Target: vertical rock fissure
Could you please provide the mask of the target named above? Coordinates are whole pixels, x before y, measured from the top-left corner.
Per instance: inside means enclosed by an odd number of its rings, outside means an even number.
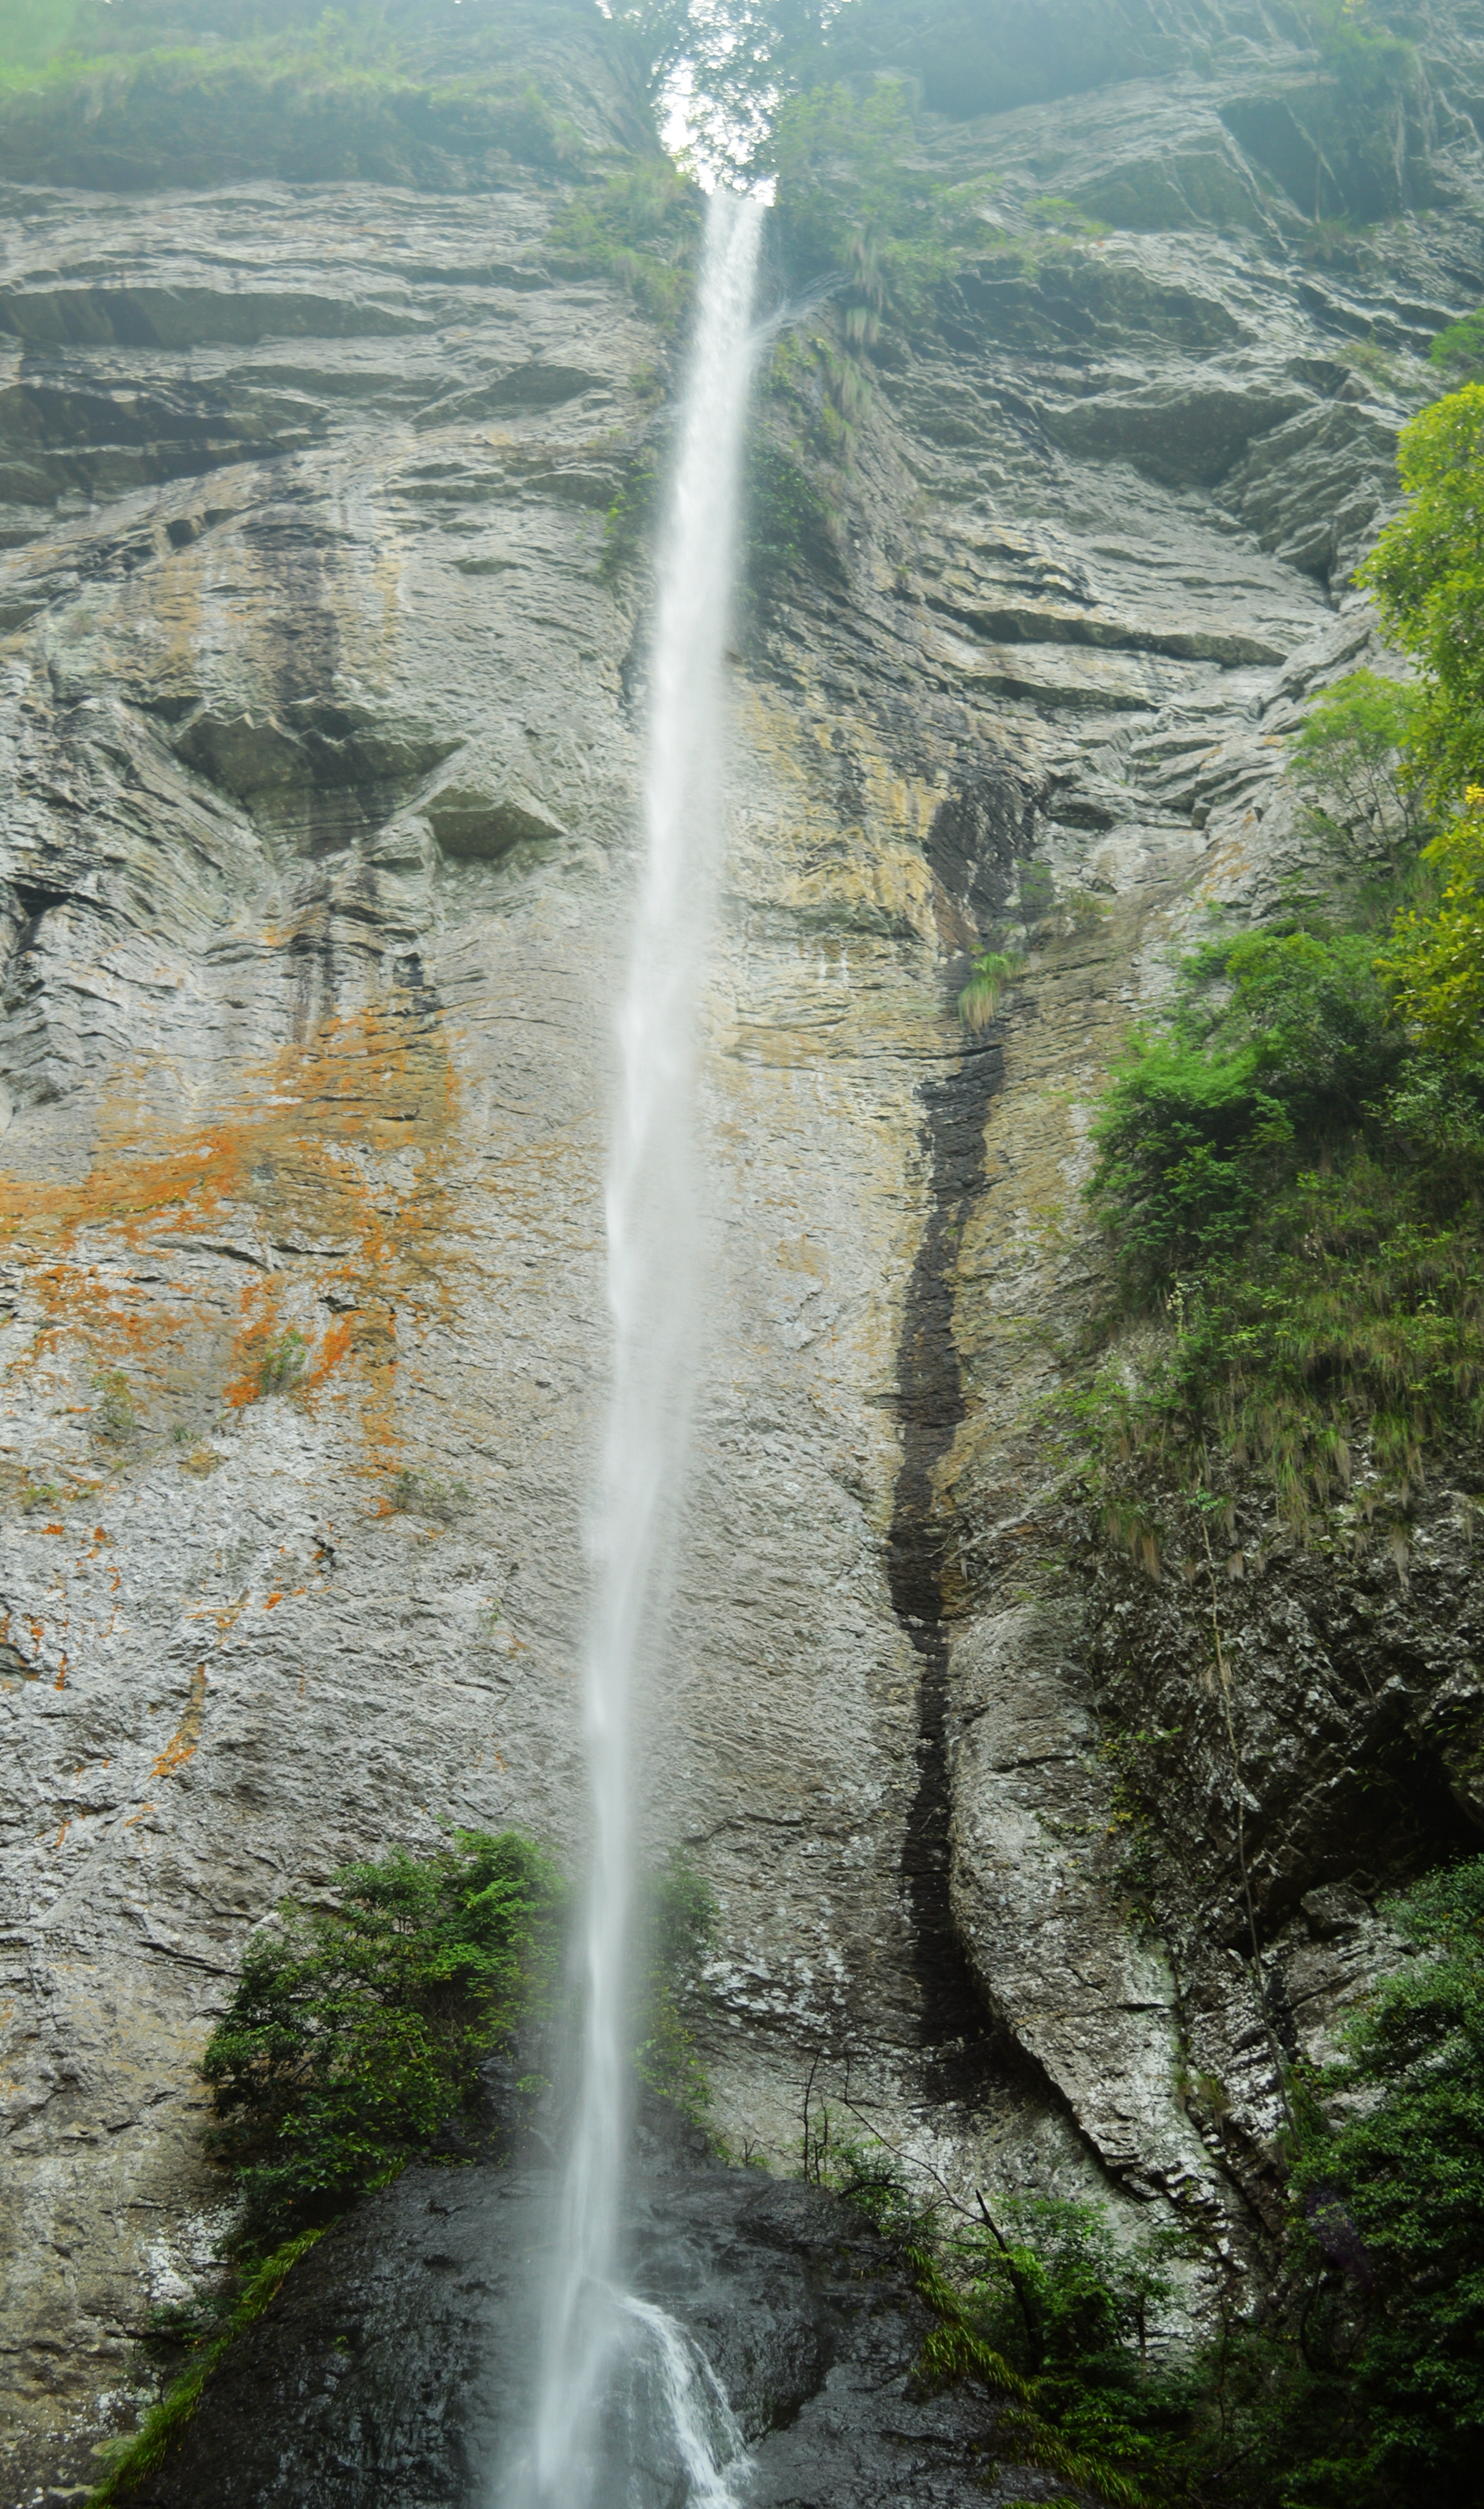
[[[901,1872],[911,1924],[924,2045],[930,2050],[938,2097],[964,2090],[974,2056],[983,2057],[990,2031],[952,1923],[949,1890],[949,1796],[946,1737],[948,1652],[946,1625],[946,1567],[952,1527],[937,1479],[966,1412],[954,1327],[955,1274],[962,1230],[984,1180],[984,1128],[990,1103],[1004,1082],[1004,1057],[997,1039],[968,1041],[954,1068],[923,1085],[921,1142],[928,1161],[927,1218],[909,1278],[897,1355],[897,1406],[903,1443],[888,1542],[888,1576],[893,1608],[920,1661],[914,1787],[903,1843]]]

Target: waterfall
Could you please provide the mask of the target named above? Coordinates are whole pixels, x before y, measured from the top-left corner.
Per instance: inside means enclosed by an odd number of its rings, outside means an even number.
[[[617,2291],[619,2212],[628,2132],[627,2015],[634,1903],[632,1712],[636,1669],[655,1619],[689,1424],[695,1232],[692,1214],[693,1032],[697,984],[715,884],[714,794],[723,643],[732,586],[738,473],[752,355],[752,301],[763,211],[758,203],[720,191],[709,201],[696,318],[658,571],[643,872],[618,1019],[619,1079],[607,1178],[608,1292],[613,1324],[613,1384],[593,1517],[594,1595],[585,1667],[586,1734],[595,1826],[582,1941],[583,2024],[576,2104],[563,2189],[559,2239],[544,2319],[535,2425],[518,2490],[531,2509],[612,2509],[641,2495],[614,2468],[611,2441],[617,2391],[630,2417],[642,2389],[664,2405],[679,2482],[657,2495],[710,2505],[725,2498],[721,2468],[741,2443],[704,2358],[664,2314]]]

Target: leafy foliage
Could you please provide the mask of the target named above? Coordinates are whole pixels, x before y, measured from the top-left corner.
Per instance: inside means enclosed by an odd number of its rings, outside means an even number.
[[[1471,386],[1428,411],[1403,436],[1402,469],[1413,494],[1364,568],[1391,629],[1425,666],[1419,689],[1357,672],[1317,699],[1294,744],[1293,770],[1330,874],[1325,893],[1289,923],[1206,948],[1184,962],[1163,1027],[1134,1039],[1102,1103],[1090,1196],[1119,1247],[1121,1303],[1128,1312],[1164,1307],[1175,1327],[1172,1345],[1136,1390],[1110,1376],[1069,1401],[1102,1474],[1145,1450],[1204,1483],[1208,1437],[1268,1478],[1296,1526],[1350,1486],[1356,1439],[1367,1440],[1375,1472],[1362,1502],[1367,1518],[1384,1495],[1406,1504],[1429,1443],[1484,1431],[1484,790],[1465,775],[1484,734],[1475,655],[1484,626],[1484,510],[1478,489],[1484,387]],[[1464,805],[1426,845],[1425,806],[1444,810],[1465,778]],[[1338,906],[1349,928],[1322,919]]]
[[[1124,1302],[1134,1309],[1162,1303],[1175,1328],[1172,1344],[1136,1393],[1117,1379],[1073,1400],[1096,1445],[1157,1452],[1183,1477],[1203,1475],[1208,1435],[1267,1478],[1296,1526],[1350,1484],[1355,1441],[1365,1437],[1384,1484],[1405,1498],[1428,1443],[1484,1427],[1484,1073],[1414,1053],[1393,1022],[1367,936],[1255,933],[1188,961],[1166,1033],[1136,1042],[1103,1104],[1091,1194],[1119,1247]],[[1224,1000],[1210,998],[1214,977],[1231,984]]]
[[[386,2182],[437,2133],[474,2089],[479,2059],[544,1995],[549,1980],[562,1887],[548,1857],[519,1835],[460,1832],[450,1849],[421,1861],[398,1850],[377,1862],[347,1865],[331,1877],[334,1905],[310,1910],[285,1901],[276,1928],[249,1944],[236,1993],[207,2046],[202,2070],[213,2092],[216,2120],[209,2142],[236,2173],[253,2237],[331,2216],[361,2189]]]
[[[325,10],[315,0],[215,0],[211,43],[181,36],[178,13],[161,0],[63,0],[44,27],[25,0],[0,19],[0,139],[12,176],[134,188],[160,182],[204,182],[263,171],[301,181],[358,174],[385,181],[445,183],[482,179],[491,154],[508,155],[553,171],[580,164],[583,144],[530,75],[530,38],[543,20],[535,0],[514,0],[432,16],[401,0],[355,0]],[[548,0],[576,14],[584,0]]]
[[[666,323],[676,320],[689,302],[694,252],[702,219],[698,191],[666,161],[638,161],[595,186],[576,192],[552,221],[542,255],[558,272],[605,277],[622,286],[650,318]]]
[[[1484,1039],[1484,788],[1473,786],[1466,791],[1465,814],[1426,848],[1422,859],[1436,873],[1442,888],[1429,909],[1401,914],[1376,962],[1379,973],[1391,989],[1397,1013],[1423,1047],[1451,1060],[1470,1059]]]
[[[1417,77],[1417,56],[1411,44],[1395,33],[1370,0],[1302,0],[1301,12],[1323,65],[1336,84],[1354,99],[1369,101],[1391,95]]]
[[[842,273],[846,311],[858,313],[854,333],[865,346],[873,345],[884,312],[910,320],[924,318],[931,291],[949,267],[942,217],[943,191],[911,164],[914,135],[907,93],[898,81],[882,80],[862,99],[846,85],[830,86],[789,98],[777,116],[763,157],[776,181],[777,218],[789,266],[803,281]]]
[[[1093,1199],[1117,1235],[1126,1285],[1139,1297],[1164,1289],[1195,1268],[1231,1258],[1241,1250],[1263,1205],[1325,1142],[1354,1131],[1369,1104],[1396,1072],[1402,1042],[1387,1029],[1385,998],[1365,937],[1298,931],[1250,933],[1232,943],[1211,945],[1185,962],[1165,1032],[1135,1041],[1096,1118]]]
[[[976,955],[972,961],[973,972],[970,981],[959,992],[956,1007],[962,1025],[973,1033],[987,1028],[997,1012],[1005,992],[1021,970],[1022,961],[1013,954],[987,950]]]
[[[1418,663],[1424,675],[1424,693],[1409,736],[1428,805],[1441,817],[1457,807],[1468,786],[1484,784],[1484,383],[1472,383],[1435,402],[1408,424],[1399,440],[1398,467],[1409,501],[1383,532],[1356,578],[1373,592],[1390,637]]]
[[[1445,372],[1461,372],[1470,377],[1484,373],[1484,306],[1455,323],[1445,326],[1431,341],[1428,352],[1429,363]]]
[[[1442,2509],[1470,2496],[1484,2420],[1484,1858],[1434,1874],[1385,1909],[1414,1956],[1378,1988],[1354,2024],[1339,2063],[1297,2079],[1283,2248],[1277,2287],[1256,2314],[1196,2230],[1120,2241],[1099,2205],[1020,2196],[963,2208],[914,2204],[886,2148],[836,2138],[815,2120],[812,2174],[862,2205],[900,2245],[934,2319],[919,2368],[929,2384],[978,2378],[997,2397],[996,2446],[1112,2504],[1173,2503],[1184,2509]],[[1215,2327],[1199,2345],[1174,2355],[1167,2344],[1176,2266],[1203,2259],[1216,2285]]]

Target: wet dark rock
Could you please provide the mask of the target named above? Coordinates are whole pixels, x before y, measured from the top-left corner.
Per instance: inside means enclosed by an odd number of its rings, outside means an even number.
[[[133,2496],[147,2509],[479,2509],[499,2494],[498,2472],[531,2407],[530,2301],[550,2233],[551,2181],[538,2164],[417,2166],[329,2232],[295,2270],[271,2311],[233,2347],[176,2453]],[[999,2472],[1016,2497],[1035,2496],[1044,2479],[1024,2468],[995,2468],[991,2403],[972,2389],[925,2394],[914,2369],[931,2319],[893,2252],[854,2212],[818,2191],[676,2150],[651,2150],[629,2196],[630,2288],[676,2318],[705,2349],[755,2458],[746,2492],[749,2509],[983,2509],[986,2477]],[[633,2496],[648,2509],[666,2509],[680,2495],[662,2429],[635,2444],[649,2470]]]

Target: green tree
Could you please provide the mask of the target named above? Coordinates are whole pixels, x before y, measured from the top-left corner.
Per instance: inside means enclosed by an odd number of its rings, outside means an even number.
[[[826,86],[790,97],[779,109],[761,160],[776,180],[777,215],[790,266],[801,280],[842,274],[845,337],[855,345],[872,346],[883,314],[913,320],[926,315],[930,291],[950,266],[941,211],[942,190],[911,163],[914,132],[907,89],[898,80],[882,79],[862,98],[848,85]]]
[[[1452,1061],[1477,1061],[1484,1038],[1484,788],[1473,786],[1466,791],[1465,814],[1425,849],[1423,859],[1441,882],[1441,892],[1431,908],[1401,913],[1375,963],[1391,990],[1397,1014],[1422,1048]]]
[[[1484,306],[1438,332],[1430,343],[1428,354],[1429,362],[1440,370],[1474,376],[1484,373]]]
[[[1403,768],[1423,696],[1415,686],[1360,669],[1334,684],[1310,704],[1304,725],[1292,743],[1290,771],[1308,805],[1310,832],[1318,840],[1343,889],[1354,890],[1379,885],[1389,913],[1398,884],[1408,877],[1422,841],[1423,821],[1417,795]]]
[[[1409,423],[1398,443],[1398,468],[1409,502],[1384,531],[1355,579],[1373,592],[1390,637],[1421,666],[1426,687],[1410,737],[1425,798],[1440,819],[1456,810],[1467,787],[1484,783],[1484,384],[1476,383],[1443,398]]]
[[[1373,944],[1360,934],[1319,935],[1258,931],[1198,953],[1184,963],[1165,1033],[1134,1040],[1094,1124],[1097,1155],[1089,1192],[1117,1242],[1128,1287],[1144,1297],[1188,1271],[1237,1254],[1266,1201],[1322,1145],[1353,1131],[1394,1073],[1403,1046],[1386,1028],[1386,998],[1372,965]]]
[[[334,1905],[310,1909],[285,1900],[274,1928],[249,1942],[236,1991],[205,2050],[202,2070],[214,2094],[213,2149],[236,2171],[254,2238],[335,2213],[356,2192],[393,2177],[474,2092],[480,2057],[515,2027],[550,1977],[563,1887],[543,1852],[516,1834],[460,1833],[449,1850],[422,1859],[395,1850],[380,1861],[346,1865],[330,1877]]]

